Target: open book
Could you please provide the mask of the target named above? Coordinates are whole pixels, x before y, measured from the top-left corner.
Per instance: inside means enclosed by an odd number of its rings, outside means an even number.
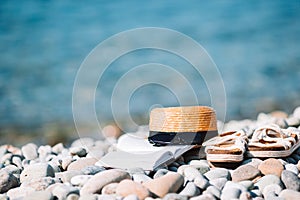
[[[153,170],[156,168],[166,164],[169,164],[177,159],[181,155],[194,147],[194,145],[183,145],[161,146],[157,147],[152,145],[148,142],[147,138],[138,137],[134,135],[130,134],[123,134],[119,139],[117,145],[117,151],[110,152],[100,159],[97,164],[105,167],[126,169],[139,167],[145,170]]]

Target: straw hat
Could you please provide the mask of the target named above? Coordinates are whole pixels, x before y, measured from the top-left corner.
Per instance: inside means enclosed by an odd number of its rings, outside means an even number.
[[[153,109],[150,114],[150,118],[149,127],[150,131],[149,136],[149,141],[153,143],[158,145],[169,144],[202,144],[205,137],[206,133],[212,132],[217,133],[217,121],[215,112],[212,108],[205,106],[190,106],[188,107],[180,107],[158,108]]]

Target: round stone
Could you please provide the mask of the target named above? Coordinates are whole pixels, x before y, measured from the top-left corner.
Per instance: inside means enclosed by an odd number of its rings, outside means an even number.
[[[192,167],[186,167],[183,172],[183,174],[187,180],[192,181],[197,177],[199,176],[203,176],[202,175],[196,168]]]
[[[242,184],[230,181],[227,181],[223,189],[224,190],[232,188],[236,188],[243,192],[246,192],[247,190],[247,188],[243,185]]]
[[[261,163],[258,167],[258,168],[261,172],[261,173],[265,175],[272,174],[277,176],[280,177],[282,172],[284,169],[284,168],[281,162],[276,159],[272,158],[269,158]]]
[[[94,175],[102,171],[105,171],[106,169],[104,167],[92,165],[93,166],[88,166],[81,170],[83,173],[83,174],[88,175]]]
[[[299,171],[296,165],[292,164],[286,164],[285,167],[285,169],[292,172],[296,174],[299,174]]]
[[[82,170],[87,167],[89,166],[93,166],[97,161],[96,159],[92,158],[81,158],[73,162],[68,165],[67,170]]]
[[[61,160],[61,166],[63,170],[66,170],[69,165],[73,162],[73,160],[72,156],[65,156],[67,157],[63,157]]]
[[[70,181],[72,185],[77,186],[82,186],[93,176],[91,175],[77,175],[73,177],[72,177]]]
[[[157,171],[153,176],[154,180],[156,178],[162,177],[160,176],[163,176],[169,172],[169,170],[165,169],[161,169],[157,170]]]
[[[3,169],[1,169],[0,172],[0,193],[4,193],[11,189],[12,188],[17,187],[19,183],[18,179],[13,175],[9,172]]]
[[[55,172],[55,177],[57,178],[64,183],[66,183],[70,182],[71,178],[78,175],[82,175],[82,172],[80,171],[70,170],[72,171],[67,171],[56,173]]]
[[[178,167],[177,173],[182,174],[180,175],[184,175],[184,169],[188,167],[190,167],[190,165],[182,165]]]
[[[65,149],[62,143],[59,143],[55,145],[52,147],[52,152],[56,154],[60,154],[63,150],[64,149]]]
[[[269,184],[271,185],[267,185],[264,189],[262,193],[266,199],[266,197],[275,197],[279,195],[279,194],[282,190],[282,189],[279,185],[275,184]]]
[[[233,171],[231,175],[232,177],[232,181],[237,182],[239,182],[245,180],[252,180],[258,176],[260,175],[260,171],[256,168],[254,166],[248,165],[242,165]]]
[[[61,160],[57,157],[55,158],[54,158],[50,161],[47,163],[53,168],[54,172],[54,173],[59,172],[61,172]]]
[[[214,194],[212,195],[219,199],[221,196],[221,192],[217,187],[213,186],[209,186],[206,190],[208,192],[212,194]]]
[[[19,155],[13,155],[12,158],[12,164],[14,164],[17,168],[22,169],[23,168],[22,164],[22,160],[23,158]]]
[[[44,146],[40,146],[37,151],[38,151],[38,154],[40,158],[45,158],[50,154],[52,153],[52,149],[50,145],[46,145]]]
[[[259,179],[257,183],[253,184],[258,187],[260,191],[263,191],[266,186],[272,184],[276,184],[280,186],[282,186],[282,184],[280,178],[278,176],[270,174],[271,175],[266,175]]]
[[[296,190],[294,191],[299,191],[300,189],[300,179],[297,175],[290,171],[286,170],[284,170],[281,175],[281,179],[287,189]]]
[[[209,167],[209,164],[207,160],[191,160],[189,163],[189,165],[194,166],[205,165]]]
[[[239,200],[251,200],[252,198],[250,192],[242,192],[240,195]]]
[[[11,189],[7,192],[7,196],[11,199],[26,199],[25,197],[34,192],[36,191],[33,188],[29,187],[18,187],[16,188]]]
[[[79,155],[77,156],[82,157],[86,156],[87,152],[85,148],[78,146],[76,146],[69,149],[70,154],[74,156],[75,155]]]
[[[290,117],[286,119],[286,121],[288,125],[289,126],[296,127],[300,125],[300,118],[294,117]]]
[[[200,194],[200,190],[199,189],[193,182],[188,182],[184,188],[179,194],[183,196],[186,196],[191,197],[196,196]]]
[[[226,200],[239,199],[240,193],[241,195],[241,190],[237,188],[227,188],[223,190],[221,196],[220,200],[221,199],[222,200]]]
[[[122,199],[125,200],[139,200],[139,197],[137,195],[133,194],[129,195]]]
[[[247,159],[242,162],[242,165],[247,165],[245,164],[252,165],[254,167],[258,168],[258,167],[263,161],[257,158],[249,158],[251,159]]]
[[[202,174],[204,174],[210,170],[209,164],[208,164],[207,160],[193,160],[191,161],[190,161],[189,165],[193,166],[195,168]]]
[[[44,178],[37,179],[33,179],[29,181],[23,182],[21,185],[21,187],[30,187],[36,190],[37,191],[45,190],[46,188],[55,183],[59,180],[56,179],[51,177],[42,177]]]
[[[220,190],[222,190],[228,180],[225,178],[218,178],[216,179],[210,180],[209,183],[214,186],[215,186]]]
[[[79,189],[75,187],[70,186],[63,184],[59,185],[58,185],[53,189],[52,194],[58,198],[59,199],[66,199],[68,195],[72,194],[76,194],[79,195]]]
[[[253,198],[258,197],[262,197],[262,192],[258,189],[254,189],[250,191],[250,193]]]
[[[103,150],[101,149],[103,148],[99,148],[95,146],[93,147],[91,147],[88,152],[89,153],[85,156],[88,158],[94,158],[98,160],[99,160],[105,155],[105,151]]]
[[[209,185],[209,181],[203,176],[197,176],[194,180],[195,185],[198,187],[203,190],[204,189],[208,187]],[[226,180],[227,182],[227,179]]]
[[[228,170],[224,168],[215,168],[209,171],[204,174],[206,178],[209,178],[207,179],[211,180],[219,178],[226,178],[228,181],[230,178],[230,174],[229,170]]]
[[[69,194],[66,199],[67,200],[79,200],[80,196],[77,194]]]
[[[284,191],[283,189],[279,195],[279,197],[283,198],[287,200],[293,200],[300,199],[300,192],[288,189],[285,189]]]
[[[164,197],[167,193],[176,193],[183,184],[184,183],[184,179],[182,175],[178,174],[179,173],[171,172],[173,173],[169,173],[161,177],[145,182],[143,185],[148,188],[151,192],[160,197]]]
[[[6,167],[0,170],[4,170],[12,174],[20,174],[21,172],[21,168],[20,170],[17,166],[13,165],[6,165],[8,166],[4,166]]]
[[[132,176],[134,181],[140,183],[146,182],[152,180],[150,177],[144,174],[133,174]]]
[[[38,163],[34,164],[31,164],[26,167],[25,167],[20,176],[20,179],[21,183],[22,183],[26,181],[30,181],[34,179],[39,179],[45,177],[54,177],[54,171],[52,167],[49,164],[45,163]]]
[[[293,116],[299,119],[300,119],[300,106],[296,108],[295,109],[293,112]]]
[[[173,193],[168,193],[167,196],[166,194],[162,200],[188,200],[188,198],[189,197],[185,196],[179,194]]]
[[[131,177],[128,172],[122,170],[116,169],[110,169],[112,170],[108,170],[100,172],[96,174],[85,183],[80,192],[82,194],[90,194],[99,193],[105,185],[109,184],[110,183],[119,182],[125,179],[131,179]]]
[[[38,158],[37,145],[33,144],[34,143],[30,143],[26,145],[21,148],[22,153],[25,158],[25,159],[29,160],[33,160],[37,158]]]
[[[53,198],[53,196],[51,192],[47,191],[36,191],[31,193],[27,196],[29,196],[31,197],[27,199],[34,200],[52,200]]]
[[[92,194],[83,194],[85,195],[80,195],[80,196],[79,200],[116,200],[116,198],[110,195],[100,194],[102,195]]]
[[[116,190],[119,183],[111,183],[106,185],[105,185],[102,190],[101,193],[101,194],[105,194],[109,195],[112,194],[116,194]]]
[[[144,170],[142,168],[138,167],[134,168],[131,168],[127,169],[127,171],[130,175],[137,174],[145,174]]]
[[[135,182],[131,180],[122,180],[118,185],[116,189],[116,194],[121,196],[124,197],[129,196],[127,195],[133,194],[137,195],[140,200],[144,200],[146,197],[150,196],[150,192],[149,191],[146,187],[139,183]]]

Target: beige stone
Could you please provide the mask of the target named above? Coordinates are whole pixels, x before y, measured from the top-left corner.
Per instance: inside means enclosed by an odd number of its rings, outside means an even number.
[[[132,181],[133,180],[122,180],[118,185],[116,189],[116,194],[121,196],[124,197],[125,197],[129,195],[133,194],[137,195],[140,200],[144,200],[146,197],[150,196],[150,193],[148,189],[140,183]]]
[[[258,168],[261,172],[261,173],[265,175],[272,174],[277,176],[280,177],[282,172],[284,169],[283,165],[282,164],[279,160],[273,158],[269,158],[261,163],[258,167]]]
[[[105,194],[109,195],[112,194],[116,194],[116,190],[119,183],[109,183],[111,184],[106,184],[108,185],[104,186],[101,192],[101,194]]]
[[[177,173],[169,173],[165,175],[155,179],[143,183],[144,186],[148,188],[151,192],[160,197],[164,197],[167,193],[174,193],[178,192],[178,189],[183,185],[184,181],[184,180],[183,176]]]
[[[232,181],[237,182],[239,182],[245,180],[252,180],[258,176],[260,175],[260,171],[258,169],[251,165],[243,165],[234,170],[231,176],[232,176]]]
[[[293,200],[300,199],[300,192],[288,189],[284,189],[286,190],[282,190],[280,194],[279,193],[279,197],[281,197],[287,200]]]
[[[125,179],[131,179],[131,176],[125,171],[117,169],[110,169],[112,170],[108,170],[100,172],[95,175],[85,183],[80,192],[82,194],[89,194],[100,193],[100,192],[105,185],[112,183],[117,183]]]
[[[67,170],[76,170],[74,171],[78,170],[79,171],[85,168],[86,167],[94,165],[97,161],[97,159],[93,158],[81,158],[73,162],[68,165]]]

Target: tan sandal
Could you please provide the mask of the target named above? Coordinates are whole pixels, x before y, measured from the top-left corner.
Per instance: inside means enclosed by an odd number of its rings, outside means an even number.
[[[203,143],[203,146],[206,146],[205,149],[206,156],[208,161],[213,162],[239,162],[243,160],[244,158],[244,154],[246,150],[247,136],[245,131],[241,130],[239,131],[231,131],[223,133],[216,137],[212,138],[209,140]]]
[[[273,124],[265,126],[256,129],[253,134],[248,144],[248,149],[247,154],[246,152],[247,157],[286,157],[292,154],[300,145],[300,130],[294,127],[290,127],[286,129],[281,129],[277,124]]]

